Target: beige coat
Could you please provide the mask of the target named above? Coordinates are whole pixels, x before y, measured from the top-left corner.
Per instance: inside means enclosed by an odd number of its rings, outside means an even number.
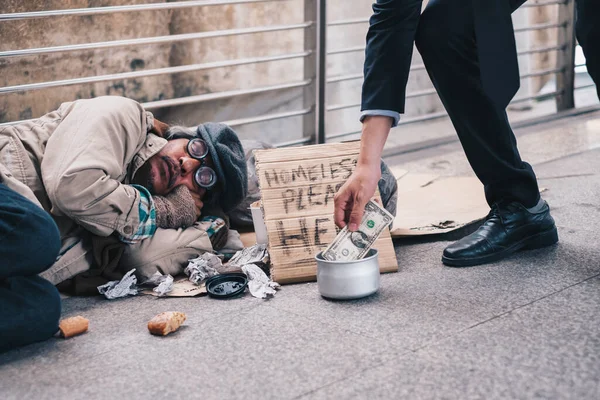
[[[152,114],[144,110],[138,102],[122,97],[101,97],[62,104],[59,109],[38,119],[11,126],[0,127],[0,181],[51,213],[60,229],[62,248],[56,263],[42,275],[56,284],[92,267],[121,264],[122,269],[137,267],[146,276],[157,270],[164,272],[179,272],[183,262],[199,253],[213,250],[202,224],[186,230],[158,230],[161,240],[148,239],[136,245],[124,245],[115,238],[119,234],[127,236],[136,231],[139,223],[139,192],[129,184],[140,166],[164,146],[167,140],[151,133],[154,121]]]

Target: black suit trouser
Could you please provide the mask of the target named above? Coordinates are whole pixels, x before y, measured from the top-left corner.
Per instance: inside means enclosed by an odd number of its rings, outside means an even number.
[[[576,0],[576,35],[586,58],[587,69],[593,80],[596,85],[598,96],[600,99],[600,1],[596,0]]]
[[[475,173],[484,185],[487,202],[491,204],[503,199],[518,201],[529,208],[539,201],[539,191],[535,174],[531,166],[522,160],[518,151],[516,139],[508,121],[506,111],[495,106],[491,100],[482,89],[474,28],[474,18],[471,0],[431,0],[420,17],[416,33],[416,43],[428,72],[449,115],[456,130],[469,162]],[[600,25],[593,21],[600,21],[600,0],[577,0],[577,36],[586,56],[588,69],[596,84],[600,83]],[[523,4],[522,0],[508,0],[514,9]]]

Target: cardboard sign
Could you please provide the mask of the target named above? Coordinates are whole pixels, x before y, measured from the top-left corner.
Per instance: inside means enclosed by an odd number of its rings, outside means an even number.
[[[256,166],[261,192],[263,213],[266,224],[271,262],[271,275],[274,281],[281,283],[301,282],[315,280],[316,276],[316,262],[314,257],[319,251],[324,250],[338,233],[333,219],[334,197],[337,191],[352,173],[356,165],[360,142],[337,143],[278,149],[259,150],[255,151]],[[398,270],[395,252],[389,231],[387,228],[373,246],[379,250],[379,262],[381,272],[393,272]]]

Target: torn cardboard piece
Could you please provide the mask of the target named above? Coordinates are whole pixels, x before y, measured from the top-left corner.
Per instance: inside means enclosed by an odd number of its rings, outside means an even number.
[[[400,178],[397,178],[398,188],[398,193],[402,193],[421,188],[426,186],[430,184],[434,181],[439,178],[439,175],[430,174],[412,173],[403,174]]]
[[[399,190],[403,194],[398,197],[398,204],[391,232],[392,237],[413,236],[446,233],[483,219],[489,213],[489,207],[485,198],[483,186],[476,177],[459,177],[439,178],[432,180],[432,176],[412,176],[410,173],[398,180]],[[413,189],[404,190],[410,185],[402,185],[403,181],[408,178]],[[414,187],[416,182],[420,182],[420,186]]]
[[[391,236],[395,238],[409,236],[433,235],[447,233],[480,221],[486,217],[490,209],[485,197],[483,185],[476,177],[440,177],[434,174],[407,173],[401,168],[391,168],[397,179],[399,192],[396,214],[391,230]],[[540,193],[544,192],[546,188],[540,188]]]

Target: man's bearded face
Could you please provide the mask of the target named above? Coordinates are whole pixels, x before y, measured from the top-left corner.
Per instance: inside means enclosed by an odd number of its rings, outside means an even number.
[[[184,185],[192,192],[199,194],[201,198],[206,194],[206,189],[199,187],[194,180],[194,173],[201,165],[201,161],[195,159],[190,156],[187,150],[188,139],[183,138],[168,141],[166,145],[156,154],[146,161],[147,162],[139,168],[133,180],[134,183],[139,184],[147,188],[151,194],[164,196],[171,192],[174,188],[180,185]],[[207,155],[204,160],[206,165],[210,167],[214,167],[210,155]]]

